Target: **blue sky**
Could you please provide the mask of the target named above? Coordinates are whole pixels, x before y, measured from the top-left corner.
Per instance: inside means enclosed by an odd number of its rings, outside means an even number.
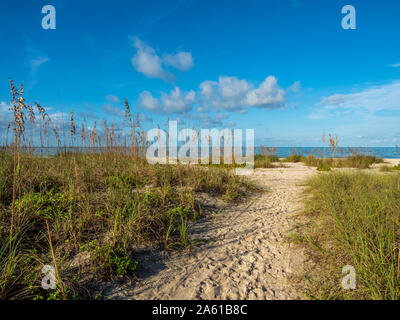
[[[126,96],[135,111],[140,112],[145,128],[165,125],[167,119],[179,119],[183,127],[211,128],[216,127],[255,128],[256,143],[272,146],[320,146],[322,131],[338,135],[340,146],[394,146],[400,143],[400,2],[395,0],[370,1],[364,0],[330,1],[298,0],[255,0],[251,1],[193,0],[168,1],[88,0],[15,1],[1,0],[0,5],[0,106],[2,130],[9,115],[6,111],[10,100],[8,79],[24,83],[26,100],[41,102],[55,119],[67,119],[70,109],[89,123],[103,120],[120,122],[123,111],[123,101]],[[341,25],[343,5],[352,4],[356,10],[357,30],[344,30]],[[41,27],[42,7],[51,3],[56,9],[56,30],[45,30]]]

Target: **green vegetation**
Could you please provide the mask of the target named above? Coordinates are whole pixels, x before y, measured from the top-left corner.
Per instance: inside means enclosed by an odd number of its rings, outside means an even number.
[[[295,162],[293,163],[301,162],[306,158],[302,156],[297,154],[291,154],[291,155],[284,159],[283,161],[286,162]]]
[[[331,167],[325,163],[320,163],[317,168],[317,171],[331,171]]]
[[[117,124],[122,128],[127,123],[129,127],[119,131],[105,122],[102,130],[82,124],[77,133],[76,122],[72,111],[69,125],[64,123],[61,134],[59,124],[53,124],[43,107],[36,103],[37,114],[33,106],[25,103],[22,86],[18,90],[11,81],[11,108],[14,114],[11,141],[7,140],[0,153],[0,299],[63,299],[96,298],[91,290],[93,283],[134,274],[141,266],[135,255],[138,246],[153,246],[169,250],[185,249],[193,245],[188,228],[191,222],[203,214],[200,192],[234,203],[242,200],[247,192],[254,189],[250,182],[235,175],[233,171],[239,165],[150,165],[142,156],[148,144],[137,115],[131,114],[130,107],[126,100],[124,123]],[[328,174],[311,179],[309,183],[313,197],[309,205],[309,213],[320,215],[313,228],[300,238],[318,249],[317,253],[327,278],[317,277],[317,286],[309,292],[314,298],[343,297],[398,298],[399,272],[398,266],[399,212],[400,174],[371,176],[363,174]],[[285,161],[302,162],[310,166],[317,166],[319,171],[329,171],[331,167],[347,167],[366,168],[382,160],[374,157],[354,155],[346,159],[321,159],[299,156],[294,153]],[[345,264],[356,266],[360,286],[355,292],[343,292],[336,286],[337,268]],[[264,149],[264,153],[255,157],[255,168],[272,168],[284,166],[274,154],[275,150]],[[40,284],[44,276],[41,269],[46,265],[54,266],[57,285],[56,290],[44,290]],[[55,156],[35,156],[31,147],[39,145],[41,151],[48,147],[50,138],[58,142]],[[318,282],[326,281],[321,287]]]
[[[7,153],[0,153],[0,160],[0,210],[0,265],[2,276],[0,294],[2,298],[10,298],[17,292],[23,292],[22,297],[45,296],[40,287],[40,282],[44,275],[39,272],[44,263],[53,265],[46,226],[48,221],[53,248],[61,277],[67,290],[79,294],[88,283],[82,283],[80,279],[73,283],[66,263],[83,251],[91,253],[89,263],[81,266],[80,274],[89,272],[95,278],[84,281],[91,281],[130,274],[138,267],[134,257],[135,246],[139,244],[158,244],[168,248],[184,248],[190,245],[190,237],[187,230],[188,221],[196,219],[202,212],[201,205],[196,198],[196,193],[203,192],[222,197],[229,202],[240,201],[250,186],[228,169],[193,166],[148,165],[146,161],[121,154],[72,154],[43,158],[20,155],[20,170],[16,176],[17,196],[12,201],[13,177],[13,157]],[[10,252],[10,240],[11,224],[13,224],[11,247]]]
[[[278,157],[274,155],[262,155],[258,154],[254,156],[254,167],[257,168],[275,168],[282,167],[285,166],[281,163],[280,162],[279,157]]]
[[[380,166],[379,170],[382,172],[388,172],[399,171],[400,169],[400,164],[398,164],[396,165],[392,167],[391,167],[387,165]]]
[[[328,158],[318,158],[312,155],[307,156],[307,157],[295,154],[293,154],[282,161],[289,162],[302,162],[308,166],[318,167],[349,168],[354,168],[365,169],[369,168],[372,164],[379,163],[383,163],[383,159],[379,158],[375,156],[361,155],[352,155],[346,158],[338,158],[334,159]]]
[[[307,215],[312,217],[312,224],[298,234],[297,239],[308,246],[312,259],[316,262],[318,268],[310,266],[308,278],[312,278],[307,296],[316,299],[399,299],[400,295],[399,269],[400,255],[399,251],[400,241],[400,174],[382,175],[359,172],[347,173],[336,172],[315,176],[308,180],[308,192],[312,196],[307,202],[306,209]],[[356,290],[344,290],[341,285],[341,281],[344,276],[341,269],[348,264],[354,267],[356,272]]]
[[[384,166],[380,166],[379,169],[380,172],[392,172],[393,167],[391,167],[387,165],[382,165]]]
[[[18,298],[23,299],[57,299],[92,298],[91,285],[96,282],[132,274],[141,267],[135,256],[135,251],[139,245],[156,246],[167,249],[184,249],[191,245],[188,224],[203,214],[202,205],[199,201],[198,193],[206,193],[229,202],[239,202],[252,187],[250,183],[235,175],[229,166],[150,165],[141,155],[147,146],[145,134],[141,128],[138,116],[131,115],[129,104],[125,101],[126,113],[125,118],[130,133],[124,137],[116,133],[114,125],[108,126],[105,121],[103,131],[85,127],[83,122],[78,136],[73,111],[67,132],[60,134],[57,125],[53,125],[43,107],[36,103],[37,115],[34,111],[34,107],[26,104],[23,95],[23,86],[18,90],[11,81],[11,105],[14,113],[13,140],[0,150],[0,299]],[[41,272],[43,265],[55,266],[57,285],[56,290],[43,290],[40,282],[45,275]],[[49,137],[53,132],[58,144],[57,154],[52,156],[35,156],[30,148],[39,142],[42,150],[48,146]],[[29,135],[34,127],[41,135]],[[60,136],[69,137],[69,141],[61,142]],[[66,152],[67,146],[71,147],[72,152]]]

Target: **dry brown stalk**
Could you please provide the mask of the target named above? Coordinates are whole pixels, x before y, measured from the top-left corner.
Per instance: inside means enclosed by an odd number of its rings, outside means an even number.
[[[49,226],[47,218],[46,221],[46,225],[48,233],[48,239],[49,243],[54,266],[56,273],[57,280],[59,284],[60,289],[64,300],[66,300],[65,292],[64,291],[63,284],[60,277],[56,261],[52,244],[51,236]]]
[[[335,166],[335,151],[337,150],[338,144],[338,142],[337,135],[334,139],[333,136],[329,135],[329,140],[332,151],[332,165]]]

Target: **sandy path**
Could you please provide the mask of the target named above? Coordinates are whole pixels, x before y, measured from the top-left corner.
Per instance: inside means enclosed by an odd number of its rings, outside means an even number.
[[[268,191],[255,196],[247,203],[225,209],[213,219],[205,219],[193,225],[190,232],[195,234],[195,238],[210,240],[205,243],[198,245],[189,253],[144,253],[141,260],[142,270],[139,274],[139,279],[128,283],[110,285],[104,290],[105,297],[109,299],[299,299],[304,298],[292,276],[304,265],[305,256],[302,250],[291,245],[285,239],[295,224],[294,216],[301,207],[302,203],[299,198],[302,187],[299,185],[303,179],[316,171],[301,164],[289,164],[290,168],[274,169],[257,169],[250,178]]]

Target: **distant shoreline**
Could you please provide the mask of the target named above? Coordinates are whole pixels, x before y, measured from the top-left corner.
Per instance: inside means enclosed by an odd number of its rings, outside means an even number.
[[[330,158],[331,154],[330,147],[266,147],[256,146],[254,149],[254,154],[257,155],[263,154],[264,155],[273,155],[282,158],[286,158],[294,153],[298,155],[307,156],[311,155],[317,158]],[[367,155],[374,156],[385,159],[400,159],[400,150],[396,147],[339,147],[335,153],[335,158],[346,158],[351,155]],[[58,150],[70,152],[72,148],[68,146],[60,146],[59,148],[55,147],[44,147],[43,152],[47,155],[55,155]],[[41,147],[33,147],[35,150],[35,154],[42,153]],[[103,150],[107,150],[107,148],[95,148],[96,152]],[[73,148],[82,152],[82,147],[77,146]],[[90,150],[94,149],[90,147],[84,147],[83,149]],[[5,146],[0,146],[0,151],[4,150]],[[223,153],[223,147],[221,147],[221,156]],[[246,148],[243,146],[243,155]],[[124,148],[118,147],[118,151]]]

